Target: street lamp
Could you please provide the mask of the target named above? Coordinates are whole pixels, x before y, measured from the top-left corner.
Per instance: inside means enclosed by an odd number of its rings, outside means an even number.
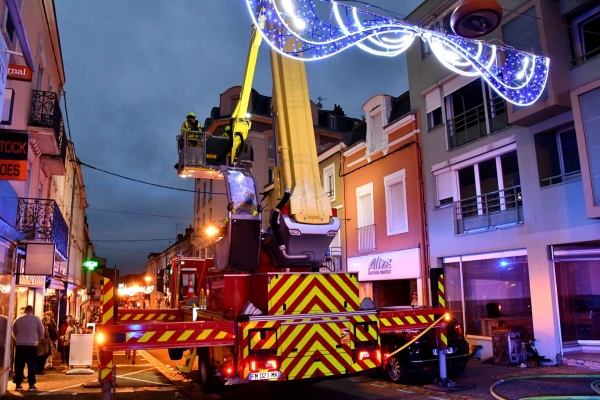
[[[215,225],[211,223],[206,227],[204,231],[207,236],[212,237],[216,236],[219,233],[220,229]]]
[[[146,283],[146,288],[150,282],[153,279],[149,276],[147,274],[144,278],[144,279]],[[145,293],[146,299],[148,303],[148,306],[150,306],[150,295],[149,293]],[[146,307],[146,301],[144,301],[144,310]]]

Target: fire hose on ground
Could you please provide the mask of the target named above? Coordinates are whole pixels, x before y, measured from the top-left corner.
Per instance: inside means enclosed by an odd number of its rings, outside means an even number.
[[[525,398],[529,400],[572,399],[576,399],[581,400],[585,399],[596,400],[600,399],[600,375],[583,375],[572,374],[568,375],[536,375],[513,377],[500,380],[494,383],[489,389],[491,394],[495,399],[502,400],[510,400],[510,399],[499,395],[495,392],[495,388],[504,383],[514,381],[536,379],[596,379],[590,384],[590,388],[598,395],[577,395],[575,396],[571,395],[547,396],[549,395],[541,396],[529,396]]]

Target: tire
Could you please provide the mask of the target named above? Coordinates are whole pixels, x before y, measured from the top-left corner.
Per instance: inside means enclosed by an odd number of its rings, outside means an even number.
[[[395,354],[387,359],[385,367],[385,371],[387,379],[394,383],[399,383],[405,381],[405,368],[399,358]]]
[[[464,364],[459,364],[454,366],[448,371],[450,377],[455,378],[460,377],[464,372],[466,368],[466,363],[462,363]]]
[[[208,349],[203,348],[198,350],[198,378],[202,391],[206,394],[211,394],[217,392],[220,386],[218,379],[215,375],[215,369],[212,365],[210,361],[210,355]]]

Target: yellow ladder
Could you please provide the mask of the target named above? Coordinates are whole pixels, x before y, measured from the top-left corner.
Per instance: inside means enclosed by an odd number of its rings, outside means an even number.
[[[197,356],[197,351],[195,347],[194,347],[187,353],[183,356],[187,359],[184,365],[177,365],[178,370],[181,372],[188,373],[192,371],[196,356]]]

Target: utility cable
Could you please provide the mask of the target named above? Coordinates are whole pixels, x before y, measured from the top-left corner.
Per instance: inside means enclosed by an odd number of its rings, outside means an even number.
[[[70,141],[72,142],[71,134],[70,129],[70,125],[68,113],[67,102],[66,95],[66,91],[63,90],[62,92],[64,101],[65,113],[67,124],[67,129],[69,140]]]
[[[169,241],[174,239],[172,238],[163,238],[161,239],[132,239],[112,240],[91,240],[92,243],[103,242],[141,242],[162,241]]]
[[[193,220],[193,217],[181,217],[171,216],[161,215],[151,214],[141,213],[122,211],[112,210],[93,208],[88,208],[90,207],[84,209],[88,210],[106,212],[107,212],[136,215],[147,216],[166,218],[175,219],[189,220]],[[84,207],[80,207],[78,208],[82,208]]]
[[[199,191],[193,190],[173,187],[154,183],[140,180],[115,173],[96,167],[80,161],[78,158],[76,161],[79,165],[83,166],[114,176],[124,179],[152,186],[157,187],[173,190],[187,192],[205,194],[209,192],[197,190]],[[226,195],[226,193],[217,192],[213,192],[212,195]]]

